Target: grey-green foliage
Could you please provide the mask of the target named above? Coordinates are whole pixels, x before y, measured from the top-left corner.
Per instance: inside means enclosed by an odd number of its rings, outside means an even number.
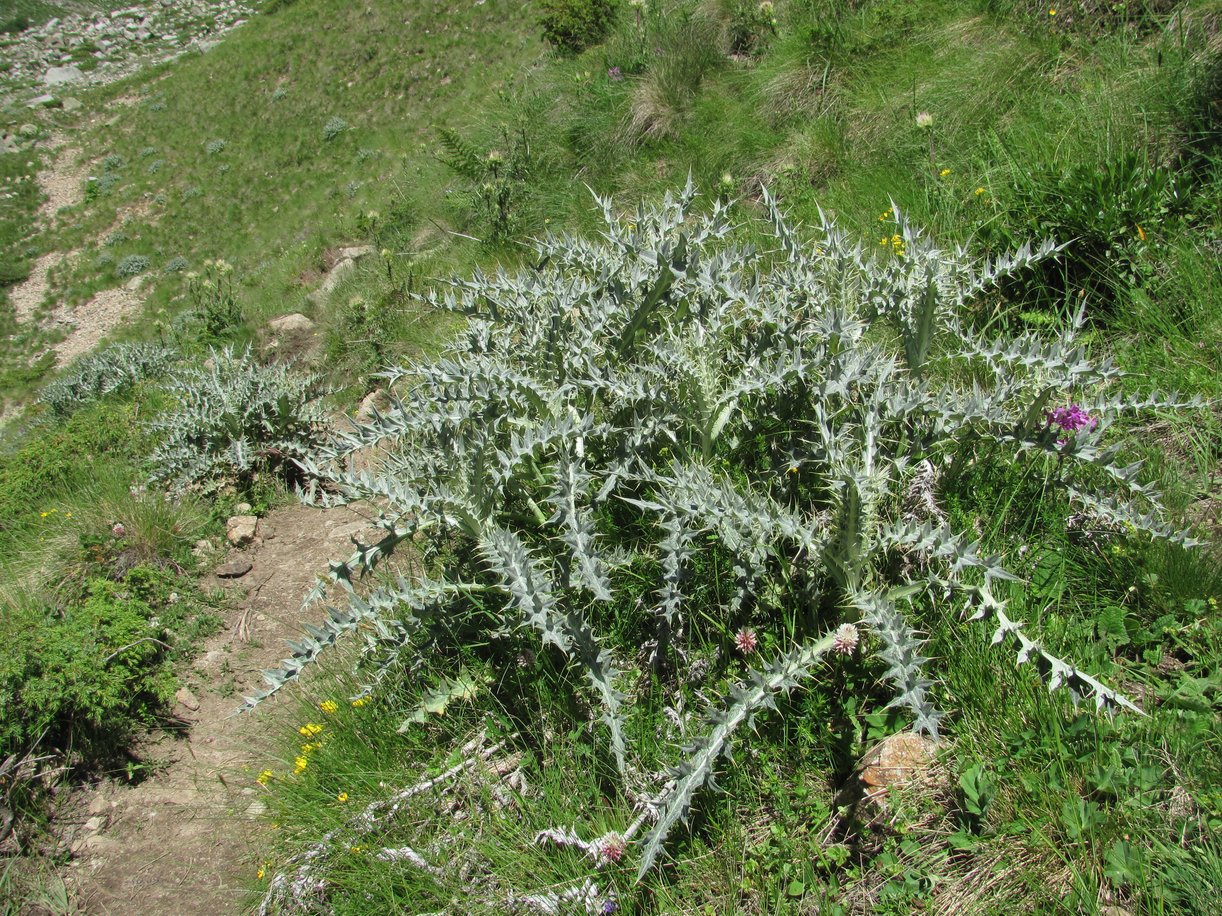
[[[54,415],[65,418],[76,410],[105,396],[127,390],[143,380],[160,376],[166,372],[175,358],[175,352],[169,348],[152,344],[115,344],[86,355],[76,361],[57,379],[45,387],[41,394],[41,400]]]
[[[119,261],[116,267],[116,275],[121,278],[127,278],[136,276],[147,270],[149,266],[149,260],[146,256],[140,255],[128,255]]]
[[[161,438],[150,459],[152,481],[178,493],[190,489],[212,493],[229,485],[245,491],[262,475],[292,473],[295,469],[294,461],[305,457],[322,441],[326,416],[318,400],[325,393],[319,379],[283,365],[260,365],[248,350],[236,354],[229,348],[213,352],[203,366],[189,366],[174,374],[165,386],[177,406],[153,422]]]
[[[343,118],[336,116],[332,116],[325,124],[323,128],[323,136],[326,141],[332,140],[344,131],[348,129],[348,124]]]
[[[595,628],[626,594],[638,595],[641,569],[655,569],[653,662],[663,669],[689,645],[723,644],[743,625],[769,631],[781,646],[774,662],[740,675],[746,684],[706,711],[707,724],[657,801],[658,823],[645,842],[644,872],[700,787],[708,783],[734,729],[808,677],[836,627],[856,625],[917,731],[936,735],[941,714],[920,634],[933,614],[991,619],[995,638],[1044,670],[1049,682],[1110,708],[1132,705],[1109,687],[1042,648],[993,594],[993,583],[1016,576],[935,513],[905,514],[905,495],[954,455],[1048,457],[1057,483],[1084,511],[1183,542],[1188,538],[1163,523],[1156,494],[1108,441],[1111,421],[1124,412],[1184,402],[1162,397],[1119,399],[1106,393],[1116,369],[1089,361],[1072,329],[1057,337],[988,338],[963,322],[964,305],[1008,276],[1057,253],[1050,242],[985,261],[937,245],[899,218],[904,255],[869,251],[825,218],[811,242],[767,200],[775,243],[769,253],[731,245],[727,207],[717,202],[708,216],[691,215],[691,185],[683,193],[624,218],[602,200],[607,229],[596,238],[549,237],[535,244],[534,270],[453,281],[430,305],[469,316],[467,324],[442,359],[387,373],[387,383],[402,394],[305,465],[320,500],[369,500],[383,508],[381,537],[329,571],[352,600],[309,634],[249,706],[283,686],[344,632],[364,630],[369,652],[382,662],[406,658],[465,625],[504,639],[530,631],[584,669],[621,769],[634,755],[623,739],[632,704],[622,695],[641,645],[609,646]],[[402,580],[359,598],[354,584],[410,538],[430,563],[428,580]],[[1052,428],[1048,411],[1073,401],[1087,409],[1098,425],[1071,433]],[[375,469],[350,473],[348,458],[374,445]],[[721,569],[716,587],[694,577]]]

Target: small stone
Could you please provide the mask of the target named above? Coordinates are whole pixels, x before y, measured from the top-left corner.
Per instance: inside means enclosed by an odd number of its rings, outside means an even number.
[[[53,67],[48,69],[44,75],[43,80],[44,85],[51,86],[57,86],[75,82],[83,78],[84,74],[77,66],[66,66],[64,67]]]
[[[235,515],[248,515],[252,513],[253,506],[246,502],[240,502],[235,507]]]
[[[77,110],[82,107],[82,102],[76,98],[70,97],[64,99],[62,105],[64,111],[69,112]]]
[[[269,328],[276,333],[288,333],[302,331],[311,331],[314,327],[314,322],[307,317],[299,313],[292,313],[272,320],[268,324]]]
[[[88,807],[88,811],[90,815],[102,815],[107,813],[111,810],[112,806],[111,802],[101,795],[95,795],[91,800]]]
[[[105,824],[105,820],[100,816],[92,816],[84,823],[84,828],[86,831],[95,832],[101,830]]]
[[[885,739],[868,752],[863,759],[859,777],[867,798],[882,804],[890,786],[902,786],[929,771],[934,761],[937,744],[932,740],[912,732],[900,732]]]
[[[226,578],[233,579],[240,578],[250,572],[253,566],[252,562],[247,558],[243,557],[239,557],[224,564],[215,570],[215,575],[220,578]]]
[[[267,810],[266,804],[262,799],[258,799],[250,804],[246,810],[247,819],[255,820],[262,816]]]
[[[27,104],[27,108],[33,109],[55,105],[57,99],[52,95],[48,94],[44,94],[31,99]]]
[[[229,518],[227,522],[227,539],[235,546],[245,546],[253,541],[257,532],[258,518],[253,515],[240,515]]]
[[[209,651],[194,661],[193,666],[195,670],[204,673],[219,670],[224,663],[225,653],[217,649]]]
[[[81,845],[86,850],[92,853],[96,853],[105,849],[115,843],[112,839],[103,835],[95,833],[87,837]]]
[[[344,279],[350,275],[356,268],[356,261],[352,259],[344,259],[337,262],[332,268],[321,285],[307,297],[312,303],[319,304],[325,302]]]
[[[176,703],[191,711],[197,711],[200,706],[199,701],[190,689],[186,687],[180,687],[175,695]]]

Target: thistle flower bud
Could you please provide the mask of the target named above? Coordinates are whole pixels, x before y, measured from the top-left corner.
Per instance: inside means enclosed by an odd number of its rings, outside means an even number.
[[[860,636],[858,629],[852,624],[843,624],[835,630],[833,648],[838,654],[851,655],[859,644]]]

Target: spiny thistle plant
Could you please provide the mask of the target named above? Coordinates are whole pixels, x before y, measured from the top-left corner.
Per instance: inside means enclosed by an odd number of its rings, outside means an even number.
[[[292,462],[320,446],[327,417],[318,400],[325,392],[319,379],[282,365],[261,366],[247,350],[237,355],[229,348],[213,352],[203,367],[188,367],[173,375],[165,387],[178,406],[153,422],[153,427],[162,437],[150,458],[152,481],[177,494],[191,489],[210,494],[229,486],[248,491],[260,475],[296,472]]]
[[[726,205],[694,217],[690,184],[682,193],[624,219],[601,199],[607,228],[596,239],[551,236],[535,244],[536,266],[512,276],[478,274],[428,298],[429,305],[469,316],[466,328],[438,361],[386,373],[399,396],[303,465],[317,502],[368,501],[380,507],[382,536],[329,570],[348,602],[307,634],[249,707],[282,687],[345,633],[361,632],[373,663],[370,690],[388,665],[423,657],[454,633],[545,644],[572,660],[601,710],[608,748],[621,774],[632,774],[640,759],[626,738],[640,666],[698,676],[684,661],[691,646],[721,645],[704,683],[733,683],[725,699],[713,703],[647,812],[653,828],[635,841],[642,818],[621,833],[644,877],[742,727],[843,652],[873,654],[916,731],[936,737],[941,719],[920,634],[931,614],[980,621],[1049,680],[1103,709],[1136,708],[1115,690],[1047,650],[994,594],[994,583],[1018,578],[936,508],[937,472],[955,458],[1050,462],[1057,484],[1086,515],[1188,545],[1189,536],[1164,524],[1158,495],[1108,438],[1116,418],[1152,407],[1191,405],[1174,397],[1125,397],[1106,393],[1118,370],[1089,360],[1071,330],[1058,337],[985,338],[964,321],[965,305],[1001,280],[1057,253],[1051,242],[985,261],[938,246],[896,214],[903,254],[864,248],[825,217],[811,245],[765,197],[775,244],[768,252],[733,245]],[[647,644],[613,645],[597,626],[636,604],[642,575],[651,576]],[[408,546],[421,552],[425,574],[357,582]],[[733,668],[764,654],[755,633],[770,633],[775,652],[738,676]],[[374,470],[347,470],[357,452],[373,455]]]
[[[167,371],[175,358],[175,350],[159,345],[138,343],[134,344],[115,344],[81,357],[58,379],[47,386],[41,394],[41,399],[51,412],[60,417],[67,417],[80,408],[108,395],[128,390],[143,380],[160,376]]]

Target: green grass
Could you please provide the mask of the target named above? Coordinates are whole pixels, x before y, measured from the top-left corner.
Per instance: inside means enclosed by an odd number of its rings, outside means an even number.
[[[98,128],[83,139],[97,158],[91,191],[55,244],[88,251],[81,267],[65,281],[70,300],[78,303],[98,288],[115,285],[114,266],[129,254],[148,257],[155,287],[149,308],[167,307],[184,292],[183,274],[162,275],[165,264],[180,256],[197,272],[205,259],[222,258],[234,264],[242,280],[241,299],[252,322],[293,310],[311,311],[304,298],[321,276],[324,252],[332,246],[365,241],[368,211],[380,211],[380,239],[406,267],[451,243],[443,230],[445,169],[429,155],[439,127],[459,121],[540,52],[522,8],[498,2],[457,10],[426,5],[414,10],[405,42],[383,40],[404,26],[402,8],[393,4],[370,4],[348,22],[349,5],[329,0],[295,3],[251,22],[205,56],[190,57],[108,93],[137,98],[116,123]],[[327,124],[335,118],[348,125],[328,138]],[[108,236],[114,239],[100,268],[97,259]],[[459,252],[448,260],[462,264],[472,257]]]

